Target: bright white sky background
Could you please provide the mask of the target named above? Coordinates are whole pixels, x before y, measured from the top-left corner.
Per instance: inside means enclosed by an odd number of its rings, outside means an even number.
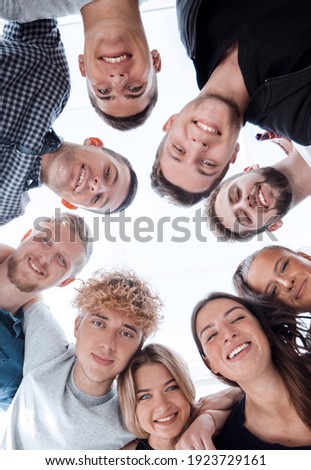
[[[104,266],[124,265],[133,269],[151,283],[161,296],[165,304],[164,321],[159,331],[152,340],[166,344],[180,352],[187,361],[198,390],[198,395],[214,390],[210,375],[201,362],[190,333],[190,317],[193,306],[207,293],[214,290],[233,292],[231,278],[239,262],[248,254],[266,244],[276,243],[295,248],[310,245],[310,202],[309,198],[285,217],[283,227],[275,233],[278,241],[272,242],[266,234],[259,240],[235,244],[217,243],[215,238],[202,223],[200,232],[208,240],[204,242],[195,239],[194,223],[190,220],[203,203],[188,209],[175,206],[160,199],[151,189],[149,176],[157,147],[163,135],[162,126],[170,115],[178,111],[198,93],[194,69],[180,41],[176,21],[175,2],[171,0],[150,0],[143,6],[142,16],[151,49],[158,49],[162,57],[162,71],[158,74],[159,98],[157,106],[149,120],[140,128],[124,133],[112,129],[103,123],[92,109],[87,96],[85,81],[79,74],[77,55],[83,52],[83,29],[80,16],[68,17],[60,20],[60,28],[71,68],[72,90],[69,102],[54,126],[55,131],[67,141],[82,143],[87,136],[99,136],[107,146],[123,154],[132,162],[139,179],[139,189],[136,199],[125,215],[132,218],[132,223],[125,223],[126,235],[132,238],[131,243],[120,240],[117,223],[112,224],[112,232],[117,238],[116,243],[106,240],[104,224],[99,222],[99,240],[94,243],[94,250],[91,260],[81,273],[81,279],[86,279],[97,269]],[[54,207],[60,207],[59,198],[49,190],[43,187],[30,192],[31,200],[25,215],[0,229],[0,242],[17,246],[21,237],[32,225],[34,219],[39,216],[53,214]],[[240,138],[241,150],[236,164],[232,166],[229,174],[236,173],[252,163],[258,163],[262,166],[273,163],[284,157],[283,152],[272,142],[258,143],[254,137],[258,129],[251,125],[245,125]],[[67,332],[69,338],[73,339],[73,322],[75,314],[71,304],[79,280],[72,285],[64,288],[52,288],[44,294],[44,299]],[[146,242],[133,241],[132,225],[134,220],[142,216],[153,218],[155,232],[141,233],[143,237],[151,235],[153,240]],[[185,242],[172,242],[172,236],[181,239],[184,235],[172,228],[172,220],[177,217],[187,217],[190,223],[183,222],[179,224],[191,231],[191,238]],[[158,222],[164,216],[171,220],[163,225],[163,241],[156,240],[159,234],[156,229]],[[94,230],[93,214],[81,210],[81,214]]]

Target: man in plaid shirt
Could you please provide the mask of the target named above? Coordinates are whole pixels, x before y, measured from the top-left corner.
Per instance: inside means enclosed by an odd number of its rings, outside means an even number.
[[[30,23],[11,22],[5,25],[0,44],[1,84],[0,156],[0,225],[4,225],[13,219],[23,214],[29,201],[28,190],[45,184],[63,198],[83,208],[102,213],[110,213],[122,210],[131,203],[136,193],[138,179],[129,162],[120,155],[110,150],[64,142],[56,135],[51,126],[66,105],[70,91],[70,76],[64,49],[57,26],[56,20],[38,20]]]

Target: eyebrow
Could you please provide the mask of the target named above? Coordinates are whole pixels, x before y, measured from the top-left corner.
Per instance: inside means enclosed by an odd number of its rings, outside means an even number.
[[[234,306],[225,312],[224,317],[225,318],[233,311],[237,309],[240,309],[245,310],[240,306]],[[207,330],[214,326],[214,323],[211,322],[202,329],[199,335],[200,340],[201,338],[203,333]]]
[[[131,324],[123,323],[121,326],[131,330],[132,331],[137,334],[138,334],[138,330],[132,325]],[[107,321],[110,321],[110,319],[106,316],[104,314],[98,313],[93,313],[92,316],[100,318]]]
[[[197,168],[197,172],[202,175],[208,177],[212,177],[218,174],[218,172],[211,173],[207,173],[203,171],[203,170],[199,168],[198,170]],[[179,163],[181,163],[182,160],[173,155],[169,152],[169,157],[174,160],[178,162]]]
[[[162,386],[164,387],[170,384],[170,383],[175,382],[176,384],[176,380],[172,377],[172,378],[165,382]],[[136,394],[137,393],[148,392],[150,389],[151,388],[147,388],[145,389],[141,389],[137,390]]]
[[[145,89],[142,93],[138,94],[130,94],[122,95],[127,99],[133,99],[133,100],[141,97],[145,92]],[[115,95],[109,96],[98,96],[96,93],[96,97],[101,100],[109,101],[113,101],[117,98],[116,97]]]

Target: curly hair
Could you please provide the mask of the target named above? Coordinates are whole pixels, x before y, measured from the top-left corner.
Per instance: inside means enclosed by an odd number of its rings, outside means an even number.
[[[159,344],[151,343],[135,354],[127,368],[118,376],[118,394],[121,411],[125,424],[129,431],[139,438],[148,438],[149,434],[144,430],[139,422],[136,412],[137,404],[137,400],[134,376],[136,371],[144,365],[161,364],[168,369],[190,406],[190,411],[193,411],[195,400],[195,388],[191,378],[187,364],[181,356],[169,348]],[[191,416],[190,412],[186,427],[190,424]]]
[[[305,322],[309,317],[302,316],[298,317],[292,309],[268,297],[262,297],[260,303],[230,294],[221,292],[215,292],[210,294],[204,299],[197,303],[192,313],[191,322],[191,326],[193,337],[199,352],[206,366],[209,367],[201,342],[196,330],[197,317],[200,310],[210,302],[217,299],[229,299],[239,303],[253,315],[258,321],[269,342],[271,349],[271,358],[287,389],[290,399],[303,422],[311,427],[311,413],[310,415],[311,403],[310,385],[311,363],[310,359],[311,349],[311,336]],[[232,386],[237,386],[237,383],[224,377],[220,374],[215,374],[221,381]]]
[[[200,192],[191,192],[186,190],[181,187],[174,184],[165,178],[160,166],[160,159],[164,145],[166,141],[168,134],[165,134],[158,147],[155,159],[150,176],[152,189],[161,197],[165,198],[168,202],[186,207],[190,207],[209,196],[211,192],[215,189],[225,176],[229,168],[230,163],[227,164],[219,177],[215,179],[209,188]]]
[[[141,279],[131,270],[122,269],[111,271],[104,269],[99,269],[93,273],[92,277],[83,283],[81,287],[77,289],[78,293],[74,301],[74,305],[82,316],[89,312],[102,312],[107,311],[120,310],[128,315],[143,331],[143,340],[156,331],[159,323],[163,317],[161,313],[163,303],[159,297],[145,281]]]

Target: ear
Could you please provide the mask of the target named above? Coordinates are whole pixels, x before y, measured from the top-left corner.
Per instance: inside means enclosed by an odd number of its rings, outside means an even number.
[[[230,163],[234,164],[236,161],[237,155],[240,149],[240,146],[238,142],[236,145],[233,153],[230,160]]]
[[[24,241],[27,237],[28,239],[28,236],[32,233],[32,229],[29,230],[25,233],[21,239],[21,241]]]
[[[85,65],[84,60],[84,55],[82,54],[81,53],[78,57],[78,61],[80,72],[83,77],[86,77]]]
[[[280,219],[277,220],[277,221],[272,224],[268,226],[267,231],[271,232],[275,231],[280,228],[283,224],[283,221]]]
[[[166,122],[163,126],[163,131],[167,133],[170,129],[173,123],[177,116],[177,114],[173,114]]]
[[[74,335],[76,339],[78,331],[81,321],[82,321],[82,319],[80,315],[79,315],[75,318],[74,329]]]
[[[102,148],[104,147],[104,143],[99,138],[95,137],[89,137],[85,139],[83,145],[88,146],[93,146],[97,147]]]
[[[59,287],[63,287],[68,285],[74,281],[75,279],[75,277],[70,277],[66,279],[59,284],[58,285]]]
[[[153,65],[156,74],[157,73],[161,71],[161,58],[160,54],[157,50],[153,49],[151,52],[151,54]]]
[[[246,172],[254,170],[259,169],[259,165],[258,164],[254,164],[250,166],[249,166],[245,168],[244,168],[243,172]]]
[[[68,209],[75,210],[78,208],[78,207],[64,199],[61,199],[61,201],[62,205]]]

